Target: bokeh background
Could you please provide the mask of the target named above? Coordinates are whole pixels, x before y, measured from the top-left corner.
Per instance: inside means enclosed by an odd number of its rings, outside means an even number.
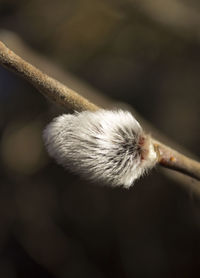
[[[158,167],[148,176],[138,181],[129,191],[119,188],[113,189],[99,184],[89,183],[66,171],[49,158],[43,146],[41,134],[46,124],[55,116],[64,111],[49,102],[25,81],[0,67],[0,277],[5,278],[27,277],[58,278],[94,278],[125,278],[178,277],[187,278],[200,277],[200,192],[192,188],[193,180],[164,172]],[[199,123],[200,109],[200,2],[196,0],[61,0],[54,1],[35,0],[0,0],[0,39],[24,58],[53,76],[69,85],[98,104],[128,105],[166,136],[176,143],[179,148],[183,147],[198,157],[200,153],[200,127]],[[148,123],[149,132],[154,132]]]

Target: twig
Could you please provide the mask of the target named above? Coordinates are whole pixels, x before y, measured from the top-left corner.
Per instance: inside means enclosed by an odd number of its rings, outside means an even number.
[[[0,64],[9,70],[11,70],[18,74],[22,77],[27,80],[41,92],[45,96],[52,101],[59,105],[74,111],[82,111],[86,110],[95,111],[100,108],[83,97],[71,89],[54,79],[43,73],[35,67],[24,60],[9,49],[0,41]],[[158,155],[158,162],[161,166],[180,172],[196,179],[200,181],[200,163],[187,157],[183,155],[154,139],[153,138],[154,146]]]
[[[184,155],[154,139],[153,140],[154,146],[157,151],[158,155],[158,162],[161,166],[180,172],[198,180],[200,180],[200,163],[187,157]]]
[[[61,83],[45,74],[32,65],[28,63],[9,49],[0,41],[0,64],[1,64],[8,69],[13,71],[31,83],[35,87],[45,96],[59,105],[71,109],[78,111],[89,110],[94,111],[98,109],[98,107],[81,96],[71,89],[67,87]]]

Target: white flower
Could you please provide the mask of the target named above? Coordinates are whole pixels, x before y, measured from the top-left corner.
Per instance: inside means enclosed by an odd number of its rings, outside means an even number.
[[[113,111],[103,110],[99,110],[95,112],[86,111],[72,115],[70,114],[65,114],[54,119],[45,129],[43,135],[46,146],[50,155],[55,158],[58,163],[76,173],[83,175],[88,178],[94,180],[99,180],[114,186],[122,185],[127,188],[131,186],[133,182],[155,165],[157,160],[157,156],[149,136],[145,134],[136,119],[128,112],[120,110]]]

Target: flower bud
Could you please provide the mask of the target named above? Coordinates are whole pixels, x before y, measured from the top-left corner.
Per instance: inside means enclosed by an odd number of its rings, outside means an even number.
[[[149,135],[146,135],[138,122],[129,112],[120,110],[113,111],[105,110],[99,110],[95,112],[85,111],[80,113],[70,114],[65,114],[56,118],[48,125],[44,131],[43,136],[47,149],[51,157],[55,158],[58,163],[71,171],[82,175],[89,179],[102,181],[113,186],[118,186],[122,185],[127,188],[131,186],[135,180],[145,173],[155,165],[157,160],[157,156]]]

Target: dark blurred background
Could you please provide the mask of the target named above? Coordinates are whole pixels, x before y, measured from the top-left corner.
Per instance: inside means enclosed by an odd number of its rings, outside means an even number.
[[[49,158],[43,146],[41,135],[46,124],[63,111],[49,102],[25,81],[0,67],[0,239],[0,277],[5,278],[43,277],[42,278],[72,277],[123,278],[179,277],[186,278],[200,277],[200,202],[199,193],[189,188],[194,180],[169,175],[157,168],[149,175],[140,180],[129,190],[118,188],[114,189],[98,184],[89,183],[66,171]],[[53,76],[71,86],[97,103],[106,102],[108,98],[130,105],[162,133],[198,157],[200,153],[200,128],[199,124],[200,84],[200,2],[196,0],[61,0],[54,1],[35,0],[0,0],[0,39],[24,58]]]

